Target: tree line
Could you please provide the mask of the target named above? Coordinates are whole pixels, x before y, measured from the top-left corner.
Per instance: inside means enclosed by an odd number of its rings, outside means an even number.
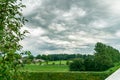
[[[81,54],[52,54],[44,55],[46,54],[40,55],[40,54],[36,56],[32,55],[28,56],[28,59],[41,59],[49,61],[53,61],[64,60],[71,60],[75,58],[80,58],[84,59],[88,57],[93,57],[93,55],[89,55],[83,54],[85,55]]]
[[[35,56],[31,54],[31,55],[26,57],[28,61],[29,60],[32,61],[34,59],[41,59],[47,61],[53,61],[68,60],[73,61],[69,63],[69,67],[70,71],[104,71],[114,66],[114,64],[120,61],[120,54],[118,50],[108,45],[104,44],[100,42],[99,42],[97,43],[96,44],[94,49],[95,51],[96,52],[92,55],[80,54],[52,54],[44,55],[46,54],[40,55],[40,54],[36,56]]]
[[[69,66],[70,70],[73,71],[104,71],[114,66],[114,64],[120,61],[120,54],[118,50],[112,47],[107,45],[100,42],[98,42],[97,44],[96,42],[95,49],[94,47],[95,52],[93,56],[92,57],[88,57],[84,59],[82,58],[74,59],[73,61]]]

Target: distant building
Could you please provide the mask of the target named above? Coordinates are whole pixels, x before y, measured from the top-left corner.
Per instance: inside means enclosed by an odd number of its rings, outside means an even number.
[[[33,59],[33,63],[44,62],[46,60],[40,59]]]

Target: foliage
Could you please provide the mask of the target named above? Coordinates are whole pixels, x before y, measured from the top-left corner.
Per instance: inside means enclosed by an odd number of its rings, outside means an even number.
[[[68,59],[66,62],[66,65],[69,65],[70,63],[70,61]]]
[[[1,57],[0,62],[0,80],[18,80],[22,78],[18,76],[21,74],[19,73],[18,68],[21,67],[20,63],[20,59],[22,54],[18,54],[18,51],[19,53],[22,47],[19,43],[19,41],[20,41],[25,37],[25,33],[27,32],[26,30],[22,32],[21,33],[21,29],[24,24],[26,20],[25,19],[22,15],[21,10],[22,10],[21,8],[26,6],[22,5],[21,0],[20,1],[14,0],[0,0],[0,53]]]
[[[70,65],[69,67],[71,71],[85,71],[83,70],[88,71],[104,71],[114,66],[114,63],[116,63],[120,61],[120,55],[119,51],[114,48],[110,46],[108,46],[102,43],[98,42],[99,43],[96,43],[95,47],[94,51],[95,49],[95,54],[92,56],[88,56],[85,58],[82,59],[84,60],[73,60],[73,61]]]
[[[100,55],[102,56],[95,56],[94,62],[95,60],[95,66],[94,70],[99,71],[104,71],[114,66],[114,65],[110,57],[108,56]]]
[[[110,46],[104,44],[100,42],[98,42],[99,43],[96,43],[94,51],[95,49],[96,53],[95,51],[95,56],[100,55],[109,56],[115,64],[116,61],[117,62],[119,62],[120,60],[120,54],[118,50]]]
[[[62,65],[63,66],[55,65],[41,65],[43,66],[35,65],[27,65],[25,66],[25,70],[27,70],[29,75],[26,77],[24,77],[24,80],[29,80],[27,79],[32,80],[62,80],[60,79],[65,80],[105,80],[105,78],[106,78],[115,71],[120,68],[120,63],[115,63],[115,67],[113,67],[107,70],[108,71],[98,72],[89,72],[91,71],[83,72],[70,72],[67,70],[68,68],[67,67],[69,66],[64,67],[66,66]],[[65,69],[66,67],[67,69],[65,71]]]
[[[92,58],[92,55],[88,55],[76,54],[50,54],[46,55],[38,55],[37,54],[36,59],[40,59],[52,61],[64,60],[68,60],[76,58],[83,58],[84,59],[91,56]]]
[[[75,59],[70,63],[69,67],[70,71],[84,71],[85,70],[84,61],[83,59]]]
[[[26,72],[24,71],[33,72],[69,72],[69,66],[67,65],[58,65],[60,64],[56,62],[55,61],[56,65],[52,65],[52,61],[51,63],[50,61],[51,64],[47,65],[43,65],[42,63],[42,65],[36,64],[26,64],[25,67],[24,67],[20,70],[22,71]],[[114,64],[115,66],[105,71],[102,72],[108,72],[112,73],[118,69],[120,68],[120,63],[116,63]],[[86,71],[89,72],[91,71]],[[63,63],[63,62],[62,61],[62,63]],[[65,63],[64,62],[64,64],[65,64]],[[93,71],[92,70],[92,72],[93,72]],[[95,70],[95,72],[96,72],[96,71]],[[97,72],[98,72],[98,71],[97,70]],[[101,71],[100,70],[100,72],[101,72]]]
[[[68,72],[69,70],[68,66],[66,65],[41,65],[37,64],[39,65],[35,64],[26,64],[24,68],[21,69],[21,71],[25,71],[34,72]]]
[[[27,77],[24,78],[24,80],[29,80],[27,79],[32,80],[105,80],[105,79],[109,74],[110,73],[98,72],[99,73],[95,72],[85,72],[87,73],[83,72],[79,73],[75,72],[76,73],[72,72],[32,72],[30,73],[29,74],[29,78]]]
[[[95,60],[94,58],[95,62],[95,70],[102,71],[109,69],[109,68],[114,66],[113,63],[118,62],[120,59],[120,55],[119,51],[115,49],[112,47],[106,45],[102,43],[98,42],[97,44],[96,42],[95,48],[95,52],[96,50],[95,55]]]
[[[84,60],[85,70],[88,71],[94,71],[95,69],[95,64],[94,57],[90,58],[91,57],[87,58]]]

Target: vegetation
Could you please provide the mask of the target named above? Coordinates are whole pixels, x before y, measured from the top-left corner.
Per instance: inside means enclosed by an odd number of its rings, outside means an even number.
[[[114,64],[115,66],[105,71],[81,71],[82,72],[76,71],[78,72],[69,71],[69,66],[64,63],[68,61],[62,61],[61,63],[65,65],[59,65],[59,61],[55,61],[54,60],[55,65],[50,64],[54,61],[51,61],[47,64],[49,65],[43,64],[45,65],[33,64],[25,64],[27,65],[23,68],[25,69],[22,69],[23,72],[27,71],[29,75],[26,77],[25,75],[24,80],[29,80],[27,79],[32,80],[61,80],[61,78],[64,80],[105,80],[106,76],[107,77],[115,71],[120,68],[120,63],[116,63]]]
[[[94,55],[91,57],[86,57],[85,59],[81,59],[73,60],[73,61],[70,65],[69,67],[71,71],[104,71],[114,66],[114,63],[116,63],[120,61],[120,55],[119,51],[115,49],[112,47],[106,45],[102,43],[98,42],[99,43],[96,43],[94,51],[95,50],[96,51]]]
[[[54,61],[55,65],[51,64],[53,63],[53,61],[49,61],[51,62],[48,62],[48,64],[45,64],[43,61],[42,65],[36,64],[25,64],[25,68],[24,66],[21,70],[25,72],[25,71],[32,72],[72,72],[70,71],[69,70],[69,66],[67,65],[66,64],[67,61],[61,61],[62,65],[59,64],[59,61]],[[105,71],[101,71],[104,72],[108,72],[112,73],[118,69],[120,68],[120,63],[116,63],[114,64],[115,66]],[[100,71],[83,71],[86,72],[102,72]],[[76,60],[78,60],[77,58]],[[81,70],[81,72],[82,72],[82,71]]]
[[[110,73],[98,72],[100,73],[96,72],[33,72],[29,73],[29,78],[27,77],[24,78],[24,80],[62,80],[60,79],[65,80],[105,80],[105,79],[109,74]]]
[[[26,6],[22,5],[21,0],[20,1],[14,0],[0,0],[0,58],[1,56],[0,61],[0,80],[21,80],[20,73],[18,70],[21,65],[20,66],[20,61],[19,61],[21,57],[22,54],[18,54],[18,51],[19,53],[22,47],[19,43],[19,41],[20,41],[24,38],[25,34],[28,31],[25,31],[21,32],[21,29],[24,24],[26,20],[25,19],[22,15],[21,10],[22,10],[21,8]]]
[[[110,46],[105,45],[105,44],[98,42],[95,46],[95,51],[96,51],[94,60],[95,62],[95,70],[98,71],[103,71],[109,69],[109,68],[114,66],[114,63],[116,63],[120,61],[120,55],[119,51]]]
[[[21,69],[22,66],[24,66],[21,62],[20,60],[22,60],[22,55],[25,53],[20,53],[21,51],[22,46],[19,43],[20,41],[24,39],[26,31],[21,31],[21,29],[25,23],[26,19],[23,16],[21,12],[23,7],[25,7],[26,6],[22,5],[21,0],[0,0],[0,80],[28,80],[28,77],[29,77],[29,80],[61,80],[62,77],[62,80],[103,80],[110,74],[120,67],[119,64],[120,59],[120,55],[119,51],[112,47],[99,42],[95,45],[95,54],[93,55],[70,54],[58,54],[42,55],[38,55],[35,57],[32,55],[27,56],[29,57],[24,57],[23,63],[25,63],[25,67]],[[40,61],[39,63],[33,64],[33,60],[35,59],[38,59],[45,60],[45,62]],[[21,77],[21,72],[24,73],[27,71],[29,72],[29,76]],[[73,71],[90,71],[88,72],[71,72]],[[104,71],[102,72],[91,72],[93,71]],[[31,52],[27,52],[25,54],[29,53]],[[67,61],[62,61],[65,60]]]
[[[56,61],[60,61],[57,63],[61,64],[62,61],[65,61],[65,64],[69,65],[71,61],[72,60],[76,58],[83,58],[81,59],[92,58],[93,56],[94,55],[89,55],[75,54],[55,54],[43,55],[39,55],[35,56],[31,54],[31,55],[23,57],[23,60],[24,64],[29,64],[34,63],[34,60],[42,60],[40,61],[44,60],[46,63],[50,64],[48,63],[51,62],[53,63],[49,63],[52,64],[57,64],[53,62],[55,61],[56,63]],[[40,65],[42,62],[39,61]],[[67,59],[67,63],[66,61]]]
[[[28,65],[24,65],[26,66],[22,69],[21,70],[25,72],[25,71],[32,72],[68,72],[69,71],[69,67],[66,65],[38,65],[34,64],[30,64]]]
[[[35,57],[33,58],[39,59],[48,60],[49,61],[53,61],[64,60],[68,60],[76,58],[83,58],[84,59],[88,57],[92,57],[92,55],[88,55],[76,54],[51,54],[47,55],[38,55]]]
[[[84,61],[83,59],[74,59],[76,60],[72,60],[74,61],[69,65],[70,71],[84,71],[85,70]]]

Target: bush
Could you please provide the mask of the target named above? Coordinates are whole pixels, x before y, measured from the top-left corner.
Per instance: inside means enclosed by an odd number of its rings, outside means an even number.
[[[108,56],[101,55],[97,55],[95,58],[95,70],[98,71],[104,71],[114,66],[114,65],[110,57]]]
[[[70,71],[85,71],[84,60],[82,59],[74,59],[73,62],[70,63],[69,67]]]
[[[85,66],[85,70],[88,71],[94,71],[95,69],[95,63],[94,58],[86,58],[84,61]]]
[[[69,65],[70,63],[68,59],[66,62],[66,65]]]

